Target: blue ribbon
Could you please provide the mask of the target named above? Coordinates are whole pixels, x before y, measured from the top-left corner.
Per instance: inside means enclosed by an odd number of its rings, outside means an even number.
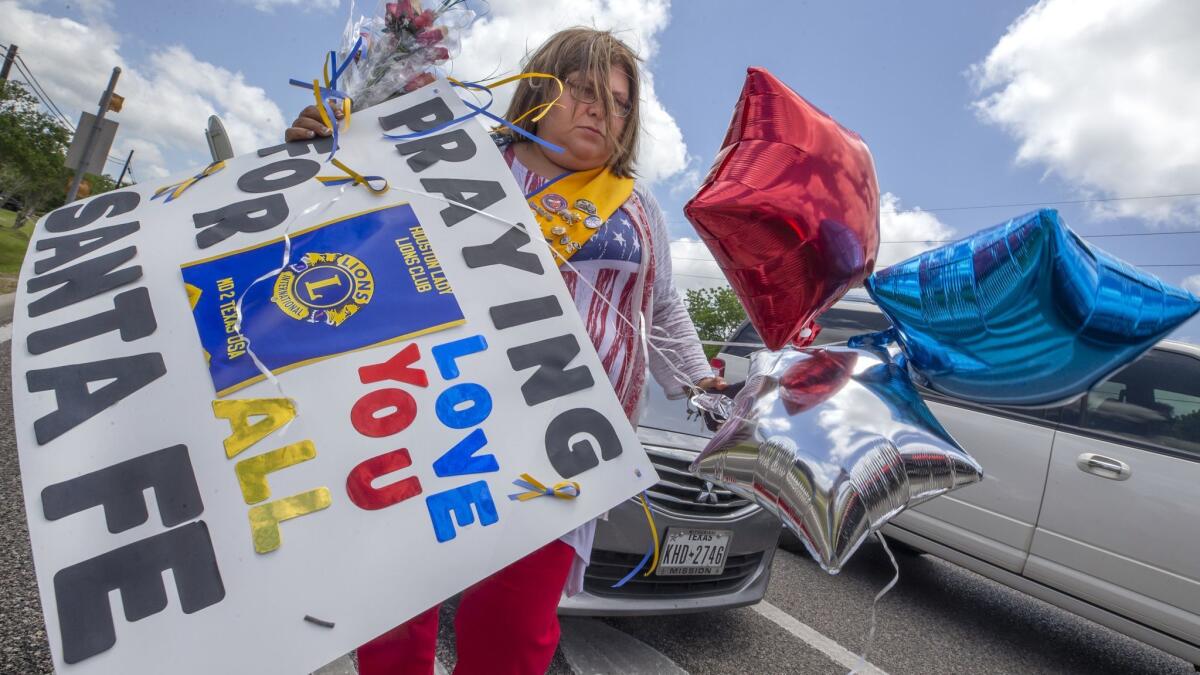
[[[383,133],[384,137],[393,140],[401,140],[417,138],[433,134],[449,127],[460,123],[479,115],[481,111],[489,108],[494,102],[494,95],[491,90],[473,83],[461,83],[462,88],[474,88],[485,92],[489,98],[482,108],[478,108],[474,111],[427,129],[419,131],[401,134],[393,134]]]
[[[552,185],[562,179],[574,173],[575,172],[568,171],[562,173],[546,182],[540,187],[525,195],[525,199],[527,200],[531,199],[538,194],[544,191]]]
[[[466,114],[428,129],[404,134],[384,134],[384,137],[393,140],[412,139],[427,136],[480,115],[488,118],[555,153],[563,153],[564,149],[522,129],[491,113],[489,109],[494,102],[494,95],[489,88],[474,82],[460,82],[451,84],[460,87],[482,91],[488,94],[489,100],[482,107],[465,100],[461,102],[472,111]]]
[[[360,36],[350,51],[346,59],[341,66],[337,66],[337,57],[336,52],[330,51],[329,56],[332,67],[332,74],[329,84],[330,88],[336,90],[339,77],[354,59],[363,44],[363,38]]]
[[[611,586],[611,588],[620,588],[623,586],[642,570],[653,555],[654,551],[654,543],[652,542],[644,556],[635,568],[630,571],[626,576]]]

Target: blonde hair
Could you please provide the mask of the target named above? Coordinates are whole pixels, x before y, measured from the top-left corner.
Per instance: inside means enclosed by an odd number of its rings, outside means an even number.
[[[560,31],[552,36],[527,58],[523,72],[538,72],[553,75],[565,83],[567,75],[575,74],[593,85],[607,118],[615,114],[616,107],[609,82],[610,72],[614,67],[628,76],[630,84],[629,98],[630,110],[621,133],[613,138],[606,124],[604,131],[607,141],[615,147],[608,163],[609,170],[621,177],[633,178],[639,131],[639,107],[640,85],[638,71],[638,57],[634,51],[610,32],[581,27]],[[535,106],[548,102],[558,93],[558,85],[546,78],[519,80],[516,91],[505,115],[508,120],[514,119]],[[537,123],[527,118],[514,125],[533,134],[537,134]],[[523,138],[504,127],[497,127],[496,132],[510,136],[514,142],[524,142]]]

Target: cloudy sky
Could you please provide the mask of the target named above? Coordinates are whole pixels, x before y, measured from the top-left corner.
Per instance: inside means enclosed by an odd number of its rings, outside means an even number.
[[[1200,3],[1193,0],[1062,0],[959,3],[912,0],[902,3],[758,2],[638,0],[491,0],[464,40],[452,74],[470,79],[517,70],[522,55],[556,29],[577,24],[617,29],[646,59],[646,136],[640,175],[651,183],[671,222],[677,282],[686,287],[723,284],[719,271],[682,216],[682,205],[696,188],[722,138],[748,65],[762,65],[847,126],[861,133],[874,152],[883,198],[883,263],[894,262],[932,245],[919,242],[959,237],[1040,205],[1056,206],[1078,233],[1101,235],[1092,242],[1171,281],[1200,291],[1200,121]],[[0,0],[0,45],[16,43],[34,76],[73,123],[84,108],[92,111],[113,65],[124,68],[118,89],[127,99],[113,156],[135,149],[134,174],[139,181],[156,180],[207,162],[202,130],[209,114],[221,114],[238,153],[278,140],[283,127],[307,101],[305,92],[287,85],[288,78],[312,78],[319,70],[324,51],[337,45],[350,12],[349,0],[214,0],[186,3],[133,0]],[[1194,320],[1175,336],[1200,343],[1200,320]],[[377,3],[359,0],[358,12],[375,9]]]

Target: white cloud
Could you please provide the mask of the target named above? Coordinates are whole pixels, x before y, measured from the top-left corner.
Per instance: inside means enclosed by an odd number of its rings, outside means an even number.
[[[1181,285],[1186,289],[1200,298],[1200,274],[1196,274],[1188,277],[1183,280]]]
[[[1200,87],[1196,86],[1196,73],[1200,71],[1200,43],[1195,32],[1200,23],[1200,3],[1193,0],[1041,0],[1016,20],[984,60],[969,71],[982,94],[975,107],[982,120],[1002,127],[1019,142],[1017,162],[1041,166],[1077,186],[1082,194],[1097,196],[1138,196],[1196,192],[1200,183]],[[1106,203],[1102,213],[1140,217],[1157,224],[1180,223],[1200,215],[1200,201],[1193,199],[1157,199]]]
[[[881,244],[876,269],[882,268],[941,245],[940,241],[953,238],[954,234],[951,228],[942,223],[932,214],[917,208],[902,211],[899,198],[891,193],[882,193],[881,198],[880,241],[900,241],[912,243]],[[707,246],[700,240],[686,237],[672,240],[670,244],[673,272],[676,284],[681,290],[723,286],[729,285]]]
[[[880,242],[903,242],[901,243],[881,243],[879,255],[875,268],[881,269],[941,245],[941,241],[953,238],[954,232],[934,215],[917,207],[904,211],[900,206],[900,199],[889,191],[880,196]]]
[[[453,75],[461,79],[473,79],[519,72],[522,59],[558,30],[579,25],[612,30],[644,59],[642,79],[642,143],[640,149],[639,176],[652,184],[684,171],[688,164],[687,149],[680,130],[674,119],[657,98],[652,75],[649,70],[658,47],[656,38],[669,21],[670,0],[557,0],[550,5],[526,0],[491,0],[488,14],[477,21],[464,36],[460,55],[453,64]],[[514,88],[510,86],[498,89],[493,110],[505,110]]]
[[[305,11],[330,11],[338,8],[341,0],[237,0],[241,3],[249,5],[261,11],[272,12],[278,8],[293,8]]]
[[[161,177],[208,161],[203,133],[209,114],[221,115],[236,152],[245,152],[280,138],[284,124],[282,112],[261,88],[247,84],[243,75],[200,60],[180,45],[155,50],[144,64],[128,63],[120,52],[121,36],[105,19],[105,2],[93,3],[86,25],[75,20],[47,15],[12,0],[0,0],[0,14],[6,18],[0,25],[0,42],[20,43],[22,55],[49,94],[75,123],[80,109],[92,112],[114,65],[123,68],[115,90],[126,98],[123,111],[111,116],[121,125],[111,154],[123,157],[130,148],[136,150],[133,164],[138,180]],[[110,163],[109,170],[114,174],[120,170]]]
[[[682,293],[688,289],[697,289],[730,285],[712,256],[707,246],[700,240],[686,237],[670,241],[673,275],[676,285]]]

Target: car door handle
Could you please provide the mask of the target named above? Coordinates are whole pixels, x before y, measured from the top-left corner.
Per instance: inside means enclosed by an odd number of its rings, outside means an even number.
[[[1132,474],[1131,468],[1127,463],[1094,453],[1082,453],[1077,458],[1077,466],[1083,471],[1108,479],[1122,481],[1128,479]]]

